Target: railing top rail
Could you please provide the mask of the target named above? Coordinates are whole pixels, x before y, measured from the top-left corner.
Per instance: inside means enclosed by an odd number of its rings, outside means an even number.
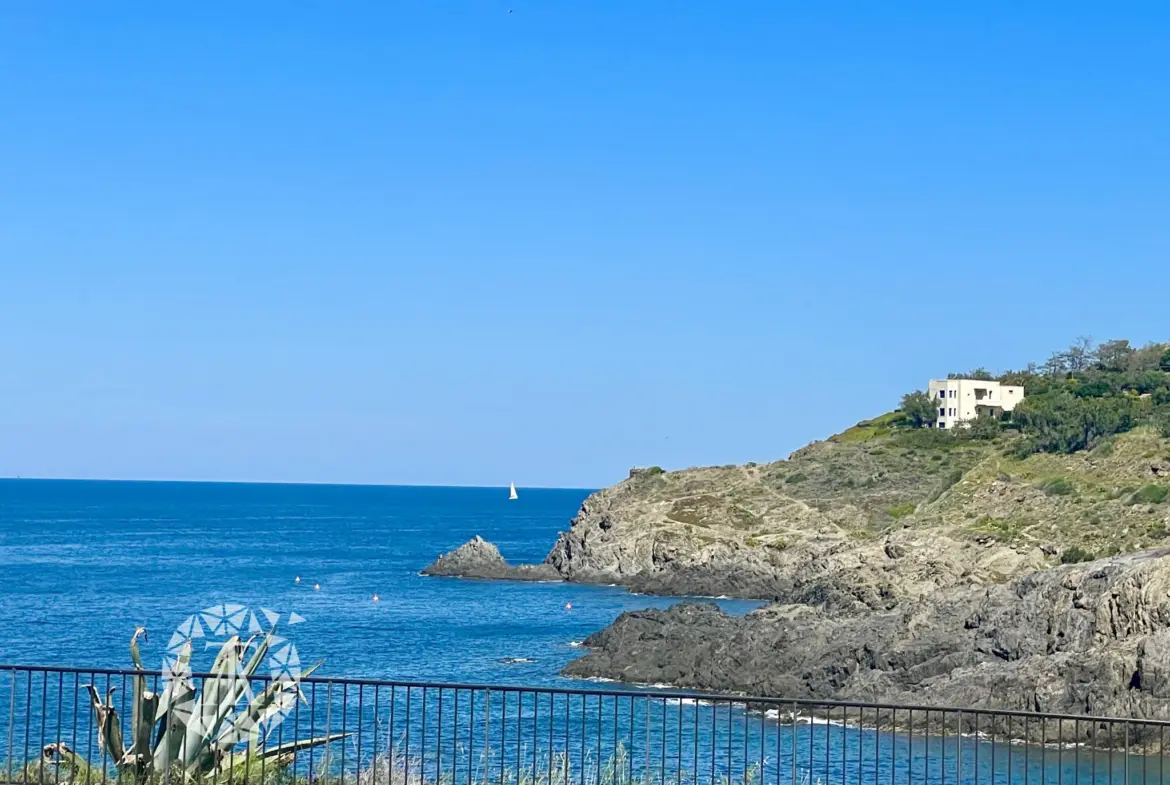
[[[897,704],[781,697],[654,688],[652,693],[647,685],[631,685],[624,689],[603,689],[399,680],[320,676],[310,676],[299,679],[304,684],[326,684],[373,687],[554,694],[558,695],[658,699],[673,699],[718,702],[763,704],[778,708],[845,709],[864,709],[895,712],[939,712],[1045,720],[1109,723],[1136,723],[1157,727],[1170,727],[1170,720],[1089,715],[1058,714],[1027,711],[914,704]],[[0,672],[53,673],[99,676],[135,676],[160,677],[169,675],[161,670],[142,670],[119,668],[84,668],[68,666],[0,664]],[[189,673],[192,678],[224,678],[223,674],[205,673]],[[271,681],[273,677],[266,675],[255,675],[249,678],[254,681]]]

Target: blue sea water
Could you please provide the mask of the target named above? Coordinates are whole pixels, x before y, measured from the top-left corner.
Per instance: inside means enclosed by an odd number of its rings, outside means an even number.
[[[224,602],[300,615],[306,622],[284,629],[305,661],[325,660],[322,674],[406,680],[547,685],[565,682],[557,671],[581,651],[571,646],[630,609],[667,606],[677,600],[632,595],[619,588],[550,583],[502,583],[422,577],[418,572],[437,556],[478,534],[498,544],[507,559],[518,562],[541,560],[590,491],[520,488],[520,499],[509,502],[506,488],[477,488],[24,480],[0,480],[0,663],[129,667],[127,644],[135,625],[145,625],[150,636],[142,651],[148,667],[160,667],[167,639],[188,616]],[[731,600],[723,606],[739,613],[757,604]],[[533,660],[505,665],[505,657]]]
[[[512,561],[539,561],[589,492],[585,490],[525,490],[512,502],[504,489],[0,480],[0,663],[124,668],[129,665],[127,643],[135,625],[145,625],[151,636],[142,648],[147,667],[162,665],[165,646],[176,628],[203,609],[228,604],[278,612],[303,661],[326,660],[318,674],[402,681],[573,687],[557,672],[582,650],[572,646],[628,609],[670,605],[678,600],[631,595],[620,588],[548,583],[502,583],[421,577],[418,572],[434,558],[477,534],[494,541]],[[582,782],[604,782],[604,765],[625,749],[631,773],[662,783],[772,782],[781,785],[878,782],[971,785],[1165,782],[1163,760],[1079,748],[1019,746],[972,736],[946,735],[946,715],[919,714],[919,734],[874,730],[878,714],[841,710],[839,722],[798,722],[764,716],[741,703],[671,698],[661,693],[587,696],[374,687],[353,694],[314,684],[307,707],[279,727],[304,739],[349,722],[349,738],[332,746],[329,770],[356,777],[384,745],[406,744],[403,759],[433,772],[432,782],[482,781],[498,764],[500,782],[515,782],[529,761],[532,783],[563,754]],[[92,719],[80,691],[81,678],[36,671],[0,671],[0,771],[33,759],[47,741],[65,738],[94,761]],[[299,772],[319,770],[311,754],[294,764]],[[730,612],[744,612],[758,603],[722,601]],[[126,716],[126,682],[121,679],[121,713]],[[87,676],[107,689],[119,680]]]

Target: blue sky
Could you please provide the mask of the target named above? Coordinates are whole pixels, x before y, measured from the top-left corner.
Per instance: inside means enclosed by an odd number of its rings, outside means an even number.
[[[1170,6],[1154,3],[837,3],[485,0],[429,3],[8,3],[0,14],[0,476],[599,486],[620,479],[632,464],[689,465],[771,460],[893,406],[901,393],[954,369],[1021,366],[1080,336],[1170,339]]]

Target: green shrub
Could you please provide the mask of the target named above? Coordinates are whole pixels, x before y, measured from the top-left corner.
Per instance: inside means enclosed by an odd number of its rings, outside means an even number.
[[[1094,398],[1079,398],[1063,390],[1025,399],[1015,410],[1014,419],[1029,438],[1016,445],[1016,454],[1031,452],[1072,453],[1090,446],[1101,438],[1130,430],[1140,422],[1144,402],[1128,397]]]
[[[904,447],[928,450],[947,450],[957,446],[960,442],[959,434],[962,429],[949,430],[945,429],[922,428],[900,431],[896,436],[897,442]]]
[[[899,519],[913,514],[916,509],[916,504],[912,502],[907,502],[889,507],[887,511],[890,516],[895,519]]]
[[[785,482],[788,484],[795,484],[806,481],[808,479],[806,475],[798,472],[786,478]]]
[[[1046,480],[1038,486],[1047,496],[1067,496],[1075,494],[1076,490],[1075,486],[1066,479],[1062,477],[1056,477]]]
[[[1170,438],[1170,410],[1159,412],[1154,421],[1155,427],[1157,427],[1161,435],[1165,438]]]
[[[954,434],[959,438],[970,440],[992,440],[998,437],[1004,429],[999,419],[989,416],[980,416],[969,423],[967,428],[954,430]],[[1003,414],[1011,417],[1008,411]]]
[[[1170,486],[1165,486],[1154,484],[1147,484],[1133,493],[1127,501],[1129,505],[1140,504],[1159,504],[1166,500],[1170,493]]]
[[[1113,393],[1114,389],[1110,382],[1104,379],[1098,379],[1084,384],[1080,384],[1073,388],[1074,394],[1079,397],[1104,397]]]
[[[1097,444],[1097,446],[1093,448],[1093,453],[1100,457],[1108,457],[1114,454],[1116,441],[1114,438],[1106,438]]]
[[[1092,561],[1096,558],[1092,552],[1077,546],[1073,546],[1064,550],[1059,557],[1062,564],[1074,564]]]

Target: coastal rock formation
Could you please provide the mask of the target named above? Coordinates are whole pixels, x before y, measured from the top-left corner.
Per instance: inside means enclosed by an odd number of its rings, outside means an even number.
[[[425,575],[435,576],[476,578],[481,579],[535,581],[560,580],[559,574],[548,565],[508,565],[496,546],[477,536],[460,547],[442,555],[422,571]]]
[[[905,504],[906,494],[928,496],[936,480],[933,476],[890,478],[886,486],[833,499],[829,474],[842,461],[864,456],[864,452],[821,443],[791,461],[760,467],[721,467],[637,476],[587,498],[568,530],[560,535],[545,561],[569,581],[623,585],[638,593],[680,596],[721,596],[847,607],[889,608],[901,600],[961,581],[985,579],[1041,566],[1045,559],[1038,551],[985,546],[970,538],[954,538],[943,532],[893,527],[886,511],[893,504]],[[784,486],[786,476],[802,476],[800,492]]]
[[[633,470],[626,480],[589,496],[536,573],[577,582],[621,585],[640,593],[680,596],[736,597],[841,608],[887,609],[949,586],[998,583],[1027,572],[1100,555],[1157,547],[1170,537],[1170,503],[1136,503],[1135,491],[1170,472],[1170,443],[1150,429],[1132,431],[1093,450],[1067,455],[1010,456],[1002,442],[956,439],[932,431],[895,431],[865,422],[833,439],[808,445],[780,462],[666,471],[656,468]],[[429,574],[524,578],[495,554],[458,564],[432,565]]]
[[[628,613],[584,642],[590,653],[565,667],[566,676],[603,677],[638,683],[667,683],[681,687],[793,698],[828,699],[1170,719],[1170,549],[1160,549],[1031,573],[997,585],[958,585],[927,594],[891,610],[849,613],[804,605],[772,605],[739,618],[726,615],[714,604],[679,604],[670,609]]]

